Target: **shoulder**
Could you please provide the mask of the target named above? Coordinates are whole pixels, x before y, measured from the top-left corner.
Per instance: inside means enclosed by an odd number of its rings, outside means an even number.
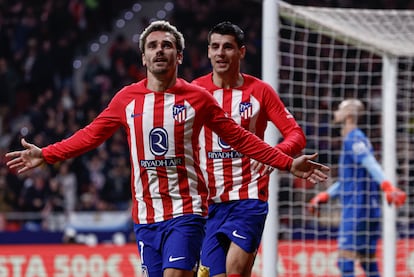
[[[368,152],[370,148],[370,143],[367,137],[363,131],[357,128],[351,131],[346,138],[344,142],[346,147],[353,150],[351,151],[356,154],[359,154]]]
[[[242,73],[242,75],[244,79],[244,85],[248,87],[253,87],[257,90],[265,91],[270,92],[275,92],[275,91],[272,86],[268,83],[252,75]]]
[[[133,83],[125,86],[118,91],[116,92],[111,101],[112,104],[117,103],[125,103],[129,101],[132,99],[137,97],[137,95],[142,94],[142,95],[147,93],[148,89],[146,88],[144,80],[141,81],[136,83]]]
[[[127,85],[126,85],[117,92],[116,95],[121,94],[127,94],[132,92],[136,92],[143,91],[143,92],[147,90],[145,86],[146,79],[145,79],[138,82]]]
[[[177,78],[176,88],[179,90],[182,90],[188,92],[194,91],[195,92],[203,92],[207,90],[202,86],[201,86],[196,83],[194,83],[194,81],[190,83],[183,79],[179,78]]]
[[[361,129],[357,128],[350,132],[348,136],[349,140],[354,141],[363,141],[368,140],[368,138],[364,132]]]
[[[195,85],[207,88],[213,86],[212,77],[212,73],[208,73],[208,74],[202,76],[195,79],[191,82],[194,86]]]
[[[177,80],[176,84],[173,88],[173,93],[177,94],[175,95],[180,95],[187,99],[196,99],[199,101],[203,101],[204,99],[212,97],[208,90],[205,87],[190,83],[183,79],[179,78],[177,78]]]

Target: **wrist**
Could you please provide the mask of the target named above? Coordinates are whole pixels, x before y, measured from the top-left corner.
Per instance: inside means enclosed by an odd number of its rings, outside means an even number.
[[[384,191],[388,191],[392,190],[393,186],[390,181],[386,180],[384,180],[381,184],[381,189]]]
[[[321,192],[319,195],[320,201],[323,202],[327,202],[329,200],[330,196],[328,192],[324,191],[325,192]]]
[[[287,163],[286,170],[290,172],[291,172],[292,168],[293,162],[294,159],[291,157],[289,157],[289,159]]]

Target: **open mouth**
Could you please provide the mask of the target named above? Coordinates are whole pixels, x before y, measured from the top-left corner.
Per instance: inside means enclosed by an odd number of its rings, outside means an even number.
[[[153,60],[155,62],[167,62],[167,59],[163,57],[158,57]]]

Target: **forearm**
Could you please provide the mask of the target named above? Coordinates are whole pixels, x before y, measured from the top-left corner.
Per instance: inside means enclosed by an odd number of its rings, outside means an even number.
[[[337,198],[340,194],[340,182],[338,181],[336,182],[329,187],[326,191],[328,194],[330,198]]]
[[[381,184],[385,179],[385,177],[382,169],[380,165],[374,156],[370,155],[368,156],[367,156],[362,160],[362,164],[366,169],[375,181],[379,184]]]
[[[92,123],[84,128],[79,130],[70,137],[61,141],[42,148],[42,153],[43,157],[46,162],[51,164],[78,156],[91,150],[96,148],[100,145],[114,133],[115,127],[105,123],[99,120]]]
[[[279,143],[276,147],[280,150],[286,154],[291,156],[294,157],[300,154],[305,147],[306,145],[306,139],[304,134],[302,130],[298,125],[297,128],[295,128],[288,134],[284,137],[283,141]]]

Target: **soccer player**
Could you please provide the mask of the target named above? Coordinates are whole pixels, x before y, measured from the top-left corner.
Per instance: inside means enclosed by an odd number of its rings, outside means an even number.
[[[269,174],[272,169],[233,149],[221,135],[213,132],[211,128],[206,127],[202,132],[200,158],[202,167],[205,171],[209,189],[209,212],[206,227],[206,236],[202,246],[200,276],[225,276],[229,277],[244,276],[250,276],[255,257],[260,243],[268,210],[268,192]],[[193,83],[208,89],[224,110],[228,114],[245,129],[254,133],[263,140],[268,121],[273,122],[283,136],[283,141],[274,148],[294,157],[301,153],[306,144],[304,133],[292,115],[286,108],[273,88],[268,84],[255,77],[240,72],[241,62],[247,50],[244,41],[244,34],[240,27],[230,22],[222,22],[213,27],[208,34],[208,54],[212,67],[212,72],[193,81]]]
[[[380,237],[381,197],[381,190],[385,193],[388,203],[400,206],[405,202],[406,194],[391,184],[385,177],[379,164],[373,155],[373,149],[369,140],[357,125],[358,117],[362,114],[364,107],[361,101],[357,99],[346,99],[340,103],[334,114],[334,122],[343,124],[341,131],[343,138],[342,149],[339,161],[339,173],[338,180],[325,191],[321,192],[311,199],[309,208],[312,213],[317,212],[318,206],[332,198],[339,197],[342,207],[341,223],[339,228],[338,243],[339,252],[338,257],[338,265],[343,277],[355,276],[354,267],[354,261],[358,259],[367,276],[374,277],[379,276],[378,265],[375,257],[377,241]]]
[[[141,258],[143,275],[153,277],[188,277],[193,275],[199,260],[201,244],[205,234],[204,227],[207,210],[207,190],[199,164],[198,154],[200,130],[204,124],[213,129],[231,145],[243,153],[274,167],[290,171],[294,175],[315,182],[325,180],[328,167],[312,161],[318,154],[306,155],[294,159],[271,147],[258,138],[238,126],[232,119],[228,117],[209,93],[200,87],[188,83],[177,76],[178,65],[183,61],[184,39],[176,27],[165,21],[154,21],[141,33],[139,45],[143,64],[146,68],[147,77],[139,82],[124,87],[115,95],[108,105],[91,123],[68,138],[42,148],[22,140],[24,150],[10,152],[5,155],[12,160],[6,164],[22,173],[45,163],[53,163],[77,156],[99,146],[122,126],[126,130],[130,150],[131,170],[131,186],[133,201],[132,214],[136,239]]]

